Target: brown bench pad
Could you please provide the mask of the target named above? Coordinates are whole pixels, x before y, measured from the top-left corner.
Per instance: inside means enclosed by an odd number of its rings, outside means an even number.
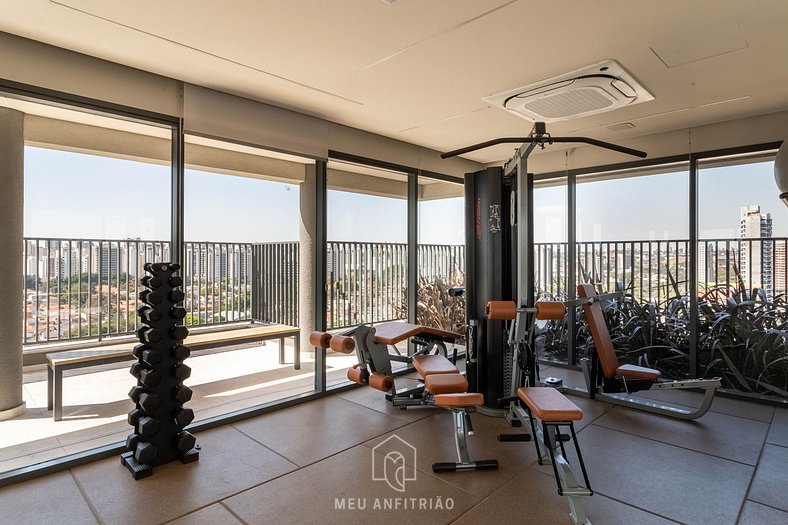
[[[450,408],[454,407],[458,408],[476,406],[480,406],[484,404],[484,396],[479,393],[455,393],[451,394],[443,394],[435,395],[434,398],[436,406],[446,407]]]
[[[468,388],[468,383],[465,377],[458,373],[449,373],[445,374],[434,374],[426,376],[425,381],[425,390],[434,395],[458,393],[465,393]]]
[[[655,381],[661,377],[661,372],[658,370],[647,368],[629,364],[618,366],[616,370],[616,375],[626,379]]]
[[[582,412],[575,404],[570,401],[559,391],[551,387],[522,387],[517,390],[518,397],[530,408],[533,415],[542,421],[548,422],[555,421],[573,421],[582,419]]]
[[[438,339],[451,342],[457,340],[462,339],[462,335],[454,332],[408,323],[390,322],[374,326],[375,330],[374,343],[381,344],[393,345],[414,336],[422,334],[427,335],[434,339]]]
[[[434,374],[458,374],[459,371],[448,359],[441,355],[432,354],[430,355],[419,355],[414,357],[412,361],[413,364],[418,373],[423,377],[427,377]]]

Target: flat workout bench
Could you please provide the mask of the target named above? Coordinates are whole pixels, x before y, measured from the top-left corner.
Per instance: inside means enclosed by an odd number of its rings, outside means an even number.
[[[53,421],[60,421],[62,417],[62,395],[63,371],[68,370],[130,360],[134,357],[131,352],[137,340],[119,344],[65,351],[47,354],[47,375],[48,393],[47,410],[53,410]],[[249,327],[217,332],[189,335],[183,343],[193,349],[222,346],[254,341],[279,340],[279,364],[285,364],[285,338],[294,338],[294,369],[300,369],[300,328],[286,325],[254,325]]]

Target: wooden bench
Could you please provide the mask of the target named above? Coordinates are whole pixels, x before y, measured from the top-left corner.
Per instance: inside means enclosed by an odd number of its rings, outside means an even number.
[[[47,355],[48,410],[53,410],[53,419],[59,422],[62,418],[62,395],[63,371],[129,360],[133,358],[131,351],[138,342],[134,340],[125,343],[51,353]],[[286,325],[259,325],[255,324],[248,327],[208,333],[198,333],[188,336],[184,343],[193,350],[205,348],[210,348],[254,341],[279,340],[279,364],[285,364],[285,338],[294,338],[294,369],[300,369],[300,328]]]

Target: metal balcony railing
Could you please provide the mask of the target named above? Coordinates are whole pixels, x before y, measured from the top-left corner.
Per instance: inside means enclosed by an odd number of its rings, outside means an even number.
[[[139,280],[144,274],[143,263],[150,261],[165,261],[170,259],[170,242],[133,239],[119,240],[27,238],[24,242],[25,322],[24,343],[29,345],[83,339],[94,339],[131,334],[140,326],[137,315]],[[298,288],[299,244],[295,242],[267,243],[224,243],[207,241],[185,243],[183,271],[187,326],[208,326],[252,320],[298,325]],[[359,324],[406,318],[407,250],[406,244],[331,242],[327,245],[328,261],[327,281],[328,301],[327,318],[329,329]],[[449,279],[453,268],[464,268],[464,246],[423,245],[419,247],[419,265],[422,277]]]

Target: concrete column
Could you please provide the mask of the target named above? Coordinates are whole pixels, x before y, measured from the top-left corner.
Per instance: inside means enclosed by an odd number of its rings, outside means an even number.
[[[301,332],[301,350],[305,352],[314,352],[313,348],[309,343],[309,337],[315,329],[314,308],[315,263],[316,253],[315,239],[316,235],[316,203],[315,199],[316,187],[316,174],[314,165],[306,165],[305,178],[299,189],[300,209],[299,243],[299,325]]]
[[[24,134],[24,112],[0,107],[0,203],[0,279],[0,420],[11,419],[26,412],[23,397],[22,339],[23,335],[23,289],[22,285],[23,269],[22,250],[23,244]]]

